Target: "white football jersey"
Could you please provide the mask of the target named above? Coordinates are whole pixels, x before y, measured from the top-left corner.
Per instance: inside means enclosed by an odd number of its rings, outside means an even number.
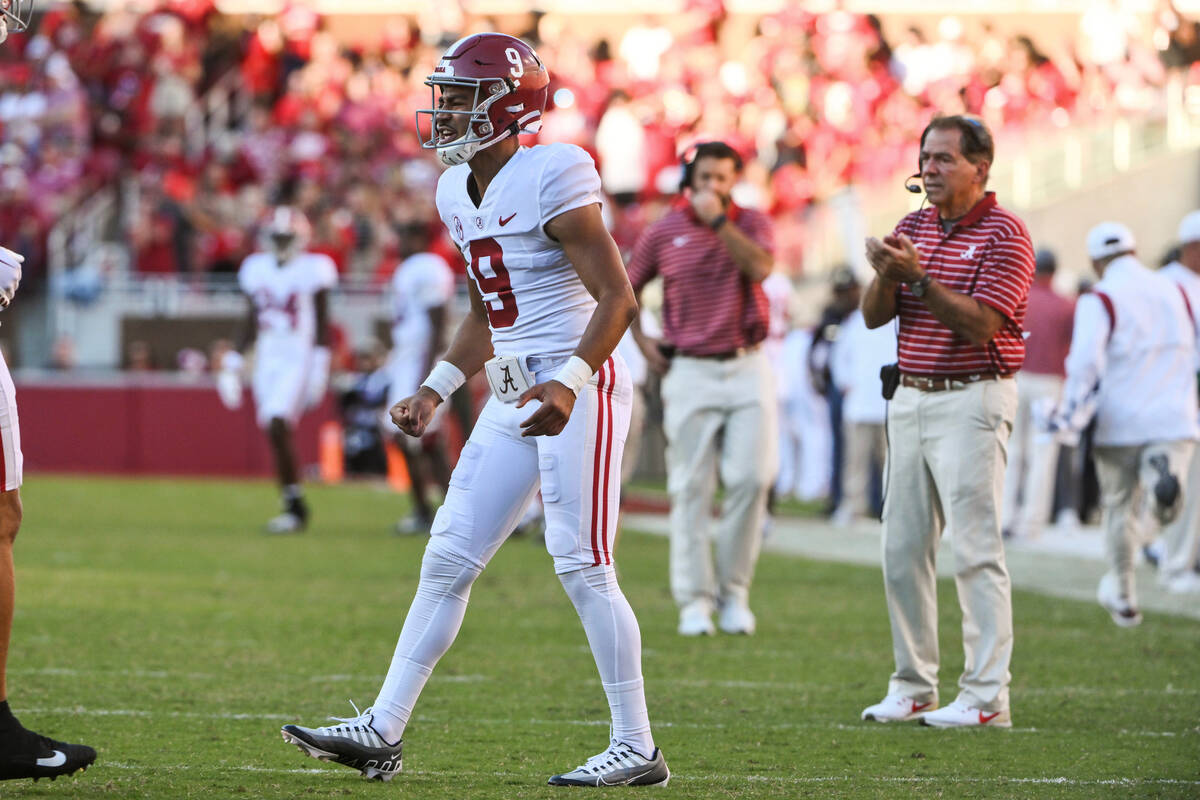
[[[507,355],[568,356],[575,350],[596,305],[558,242],[548,237],[542,226],[565,211],[601,202],[600,181],[593,159],[578,146],[558,143],[518,149],[491,182],[478,208],[468,194],[469,165],[450,167],[439,179],[436,198],[439,214],[461,252],[486,307],[495,353]]]
[[[395,357],[411,358],[423,362],[434,336],[428,313],[430,309],[449,304],[454,292],[454,274],[443,258],[433,253],[417,253],[402,261],[393,275],[391,291],[392,331],[392,349]]]
[[[312,253],[300,253],[281,266],[271,253],[257,252],[247,257],[239,269],[238,279],[241,289],[253,300],[257,313],[257,345],[260,355],[281,351],[291,351],[298,347],[311,347],[315,342],[316,330],[315,295],[320,291],[334,287],[337,282],[336,265],[327,255]]]

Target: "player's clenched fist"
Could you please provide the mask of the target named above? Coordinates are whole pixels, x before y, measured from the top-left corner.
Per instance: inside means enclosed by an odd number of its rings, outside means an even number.
[[[435,391],[425,386],[421,386],[416,393],[396,403],[390,410],[390,415],[393,422],[403,433],[415,437],[421,436],[432,420],[437,407],[442,401]]]
[[[522,395],[516,405],[518,409],[531,400],[541,400],[541,406],[527,419],[520,423],[523,437],[544,435],[553,436],[561,432],[568,422],[576,400],[576,394],[555,379],[531,387]]]

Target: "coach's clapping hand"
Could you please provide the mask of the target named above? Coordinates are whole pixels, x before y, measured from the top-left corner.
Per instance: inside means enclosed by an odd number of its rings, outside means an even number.
[[[577,396],[568,388],[556,380],[551,380],[533,386],[523,393],[516,404],[519,409],[531,400],[539,400],[542,406],[519,425],[523,429],[522,436],[556,435],[564,429],[571,415]]]
[[[920,254],[911,240],[903,233],[899,237],[888,235],[881,240],[875,237],[868,238],[866,242],[866,252],[868,261],[876,273],[882,278],[898,283],[906,283],[918,280],[925,275],[920,265]]]
[[[431,389],[425,386],[421,386],[416,393],[400,401],[390,409],[391,419],[398,429],[409,436],[418,437],[422,435],[433,418],[436,408],[441,402],[440,396]]]
[[[22,265],[24,260],[23,256],[5,247],[0,247],[0,308],[8,308],[16,292],[22,277]]]

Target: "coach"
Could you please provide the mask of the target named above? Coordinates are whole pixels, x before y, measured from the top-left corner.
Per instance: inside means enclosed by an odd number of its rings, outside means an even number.
[[[906,215],[887,238],[867,240],[867,257],[876,274],[863,296],[862,311],[868,328],[898,320],[899,384],[888,412],[889,459],[883,522],[883,567],[896,666],[884,701],[864,710],[862,717],[882,722],[915,719],[936,727],[1011,726],[1008,691],[1013,640],[1010,581],[1005,562],[999,518],[1007,442],[1018,402],[1014,375],[1024,359],[1022,325],[1034,272],[1034,251],[1023,221],[997,205],[994,193],[985,191],[994,152],[993,137],[981,121],[969,116],[937,116],[921,134],[919,174],[932,207]],[[966,659],[958,696],[950,705],[938,710],[938,646],[935,556],[943,526],[951,528]]]
[[[756,621],[747,601],[761,542],[768,491],[777,470],[776,400],[769,363],[760,345],[767,333],[767,300],[761,285],[773,268],[771,224],[766,214],[732,204],[731,191],[743,166],[738,153],[723,142],[698,144],[684,161],[683,198],[666,216],[645,230],[636,244],[628,274],[637,295],[655,275],[663,278],[663,341],[646,337],[635,319],[633,333],[651,368],[665,375],[662,384],[670,498],[670,580],[672,593],[681,610],[678,632],[683,635],[713,634],[712,612],[719,609],[718,624],[725,633],[754,633]],[[717,530],[715,571],[709,548],[710,517],[718,471],[726,494]]]

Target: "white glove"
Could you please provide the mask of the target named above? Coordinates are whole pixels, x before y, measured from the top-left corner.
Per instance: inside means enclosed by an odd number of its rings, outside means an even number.
[[[0,43],[2,43],[6,40],[8,33],[7,23],[5,18],[2,16],[0,16]]]
[[[0,309],[6,308],[10,305],[19,285],[22,275],[23,256],[7,248],[0,246]]]
[[[1070,423],[1069,419],[1056,406],[1054,402],[1046,398],[1042,398],[1031,404],[1030,409],[1031,420],[1035,433],[1035,438],[1039,441],[1055,441],[1064,446],[1071,447],[1077,446],[1080,440],[1081,430]]]
[[[328,347],[316,347],[313,352],[309,375],[305,387],[305,408],[313,408],[320,404],[326,393],[330,377],[331,361],[331,353]]]
[[[243,396],[242,372],[244,365],[244,357],[236,351],[230,349],[222,357],[219,369],[216,375],[216,388],[222,404],[229,410],[235,410],[241,407]]]

